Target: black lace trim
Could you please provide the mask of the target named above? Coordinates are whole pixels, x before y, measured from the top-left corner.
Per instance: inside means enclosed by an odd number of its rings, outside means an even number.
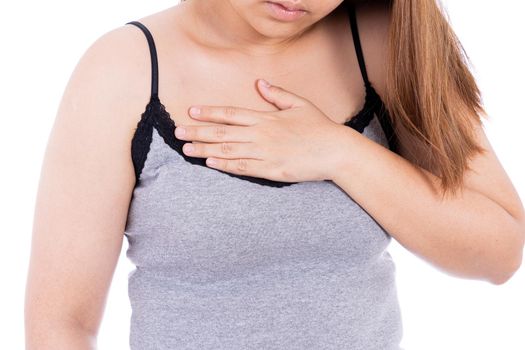
[[[398,140],[392,125],[392,119],[381,98],[371,84],[367,84],[366,87],[365,107],[358,114],[356,118],[352,118],[349,122],[344,124],[352,127],[356,130],[362,133],[376,114],[377,116],[386,138],[390,149],[393,153],[398,153]]]
[[[205,162],[205,158],[188,156],[183,152],[182,147],[187,141],[180,140],[175,137],[175,131],[176,127],[175,123],[157,96],[152,96],[140,120],[137,125],[132,141],[131,151],[137,186],[140,181],[140,176],[149,152],[152,139],[153,128],[155,128],[168,146],[174,150],[179,154],[187,161],[193,164],[208,167]],[[277,187],[281,187],[291,185],[298,182],[284,182],[255,177],[234,174],[217,169],[213,169],[229,176],[245,180],[262,185]]]
[[[131,155],[135,174],[136,182],[138,182],[148,154],[150,149],[150,145],[152,141],[152,122],[153,114],[148,112],[151,108],[151,101],[147,106],[146,111],[142,114],[141,118],[137,124],[131,143]]]
[[[187,141],[181,140],[175,137],[175,133],[176,125],[169,113],[159,99],[157,95],[152,95],[150,100],[136,127],[131,146],[132,157],[137,185],[140,181],[140,176],[149,152],[152,139],[153,128],[155,128],[166,144],[180,155],[187,161],[193,164],[208,167],[205,162],[205,158],[188,156],[183,152],[182,147]],[[373,118],[376,112],[389,142],[395,142],[395,135],[392,131],[388,115],[379,96],[371,86],[367,88],[364,108],[344,124],[362,133]],[[232,177],[238,178],[262,185],[277,187],[283,187],[298,183],[296,182],[284,182],[255,177],[234,174],[217,169],[213,169]]]
[[[379,96],[376,92],[371,85],[366,86],[365,102],[362,110],[358,112],[355,116],[344,124],[351,127],[360,133],[363,133],[365,128],[366,128],[374,117],[374,113],[377,109],[379,105],[378,100]]]
[[[380,104],[376,112],[378,119],[385,134],[390,150],[395,153],[399,155],[399,142],[395,132],[392,125],[392,120],[390,115],[383,102],[383,101],[379,100]]]

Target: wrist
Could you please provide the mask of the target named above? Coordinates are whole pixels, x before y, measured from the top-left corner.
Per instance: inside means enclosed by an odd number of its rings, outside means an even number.
[[[361,134],[353,128],[343,125],[337,124],[331,141],[336,145],[332,148],[333,152],[331,159],[331,163],[328,167],[327,179],[337,183],[342,178],[347,178],[349,174],[348,170],[352,168],[355,162],[357,134]]]

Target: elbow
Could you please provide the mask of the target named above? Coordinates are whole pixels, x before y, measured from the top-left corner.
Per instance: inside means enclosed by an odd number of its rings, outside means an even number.
[[[34,320],[26,327],[25,336],[25,345],[27,350],[62,349],[73,349],[92,350],[97,349],[97,339],[96,335],[79,327],[73,326],[65,322],[57,321],[46,322],[42,320],[38,321]]]
[[[517,263],[515,263],[508,268],[504,270],[503,269],[489,279],[489,282],[494,285],[502,285],[508,282],[514,275],[519,269],[521,265],[521,258]]]
[[[504,262],[501,263],[499,269],[490,277],[489,282],[495,285],[502,285],[508,282],[515,274],[520,268],[522,264],[523,256],[523,249],[525,241],[525,229],[522,228],[517,236],[518,238],[512,245],[511,249],[503,252],[500,256],[503,257]]]
[[[25,342],[27,350],[34,349],[44,350],[45,349],[82,349],[91,350],[97,348],[97,332],[85,327],[70,318],[63,315],[58,315],[53,311],[35,306],[27,305],[25,311]]]

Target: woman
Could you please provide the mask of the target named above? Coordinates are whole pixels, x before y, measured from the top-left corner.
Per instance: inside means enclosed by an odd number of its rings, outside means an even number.
[[[400,349],[402,325],[395,285],[395,266],[386,248],[393,237],[405,247],[450,274],[500,284],[508,280],[521,264],[525,227],[524,207],[482,130],[479,90],[465,63],[461,47],[434,0],[363,1],[359,3],[332,1],[190,0],[102,35],[86,52],[78,64],[65,91],[49,143],[42,172],[35,215],[32,252],[26,295],[26,331],[28,348],[93,349],[108,290],[125,234],[129,244],[127,255],[137,267],[129,276],[129,293],[132,309],[130,344],[133,349]],[[200,114],[190,113],[190,107],[199,107]]]

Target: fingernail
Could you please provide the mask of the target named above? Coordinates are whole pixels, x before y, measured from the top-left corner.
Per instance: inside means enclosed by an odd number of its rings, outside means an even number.
[[[184,135],[186,131],[183,127],[176,127],[175,132],[176,136],[184,136]]]
[[[193,152],[194,148],[193,144],[191,143],[186,143],[185,145],[184,143],[183,150],[188,153],[189,153]]]
[[[263,86],[267,88],[271,86],[266,80],[262,79],[260,79],[260,81],[262,85]]]
[[[200,113],[200,108],[198,107],[191,107],[190,110],[190,114],[193,115],[199,115]]]

